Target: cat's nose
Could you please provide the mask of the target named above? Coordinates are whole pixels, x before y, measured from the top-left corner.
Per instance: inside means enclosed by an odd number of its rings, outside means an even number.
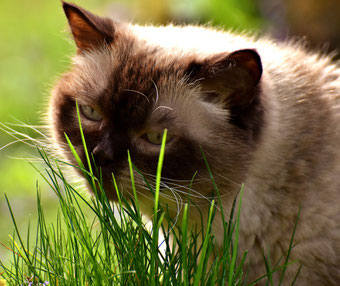
[[[112,163],[114,158],[112,149],[111,145],[104,142],[101,142],[94,148],[92,152],[94,156],[95,162],[98,166],[105,166]]]

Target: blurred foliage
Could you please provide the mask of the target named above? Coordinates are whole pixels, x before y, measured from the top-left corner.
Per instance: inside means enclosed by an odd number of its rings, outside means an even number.
[[[263,19],[261,19],[259,15],[259,11],[256,5],[256,1],[242,0],[212,0],[204,3],[202,13],[207,21],[211,20],[213,24],[222,26],[225,28],[231,28],[241,30],[247,29],[248,30],[254,30],[258,29],[263,26]],[[204,14],[203,11],[207,11]]]
[[[310,42],[311,46],[318,47],[326,45],[330,50],[339,49],[340,47],[340,0],[325,0],[321,1],[317,0],[307,0],[303,1],[285,0],[286,18],[287,25],[289,29],[294,35],[303,36],[308,35],[308,41]]]

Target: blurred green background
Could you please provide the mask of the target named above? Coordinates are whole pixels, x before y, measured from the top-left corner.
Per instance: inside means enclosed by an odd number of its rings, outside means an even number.
[[[16,123],[20,121],[30,125],[43,125],[42,116],[46,109],[50,89],[60,74],[67,69],[71,56],[75,51],[73,43],[68,35],[66,21],[59,0],[1,0],[0,7],[0,123]],[[329,49],[339,48],[340,36],[339,27],[340,1],[334,0],[319,1],[315,0],[300,1],[284,0],[171,0],[129,0],[123,1],[91,0],[78,0],[76,3],[100,15],[108,15],[124,19],[159,24],[165,24],[169,22],[182,23],[207,23],[237,30],[256,30],[268,32],[279,39],[294,35],[307,35],[312,47],[321,47],[326,44]],[[9,245],[9,235],[14,232],[4,194],[8,196],[21,230],[25,233],[29,219],[33,227],[36,220],[36,181],[42,182],[41,192],[46,214],[52,221],[55,217],[57,205],[56,198],[26,159],[37,155],[36,149],[26,146],[23,142],[12,143],[16,140],[0,129],[0,242]],[[0,260],[6,260],[9,252],[0,245]],[[12,127],[33,137],[38,135],[26,128]],[[34,164],[39,168],[44,168],[37,163]]]

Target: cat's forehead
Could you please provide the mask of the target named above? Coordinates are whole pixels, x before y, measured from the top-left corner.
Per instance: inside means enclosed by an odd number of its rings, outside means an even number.
[[[171,59],[164,57],[157,47],[144,47],[142,43],[131,41],[127,41],[122,45],[118,45],[111,48],[105,47],[101,49],[95,50],[76,56],[73,61],[74,65],[73,75],[75,75],[74,88],[76,90],[89,100],[97,100],[99,96],[104,94],[107,99],[109,96],[111,101],[119,100],[122,97],[126,97],[127,92],[131,95],[149,97],[161,96],[158,92],[162,86],[168,86],[170,82],[179,82],[183,77],[183,63],[177,59]]]

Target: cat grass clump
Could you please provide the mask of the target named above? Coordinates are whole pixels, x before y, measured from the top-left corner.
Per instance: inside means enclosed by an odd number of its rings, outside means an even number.
[[[238,206],[234,205],[228,221],[222,218],[225,237],[223,245],[223,255],[218,255],[211,228],[215,215],[215,210],[221,207],[221,200],[217,203],[211,202],[208,217],[201,220],[207,225],[192,229],[188,220],[191,209],[189,200],[184,203],[181,224],[161,224],[165,220],[171,221],[168,210],[161,207],[158,203],[160,189],[162,162],[166,141],[164,136],[158,163],[155,189],[149,188],[155,199],[152,233],[146,224],[139,210],[139,202],[137,197],[130,200],[123,196],[114,180],[114,184],[118,200],[118,204],[112,204],[105,195],[101,181],[93,172],[85,169],[75,152],[74,147],[70,142],[70,149],[80,164],[75,166],[84,174],[95,193],[90,199],[72,186],[65,178],[62,167],[66,162],[51,159],[42,149],[38,150],[45,164],[45,171],[40,173],[58,197],[59,209],[54,223],[46,223],[44,210],[38,189],[37,198],[37,209],[39,219],[36,226],[28,225],[28,232],[35,229],[33,245],[28,238],[26,242],[16,226],[15,216],[10,203],[6,198],[15,229],[11,245],[7,248],[13,253],[12,265],[8,266],[0,261],[1,275],[8,282],[8,286],[21,285],[41,286],[46,285],[179,285],[226,285],[239,285],[240,281],[244,283],[251,283],[243,271],[243,265],[246,260],[246,253],[242,254],[238,252],[238,235],[242,193],[241,189]],[[252,283],[268,278],[269,282],[272,273],[290,266],[283,260],[281,266],[274,266]],[[129,157],[131,176],[131,184],[134,189],[133,165]],[[94,162],[89,161],[92,167],[96,168]],[[81,136],[85,145],[85,138]],[[242,257],[240,261],[235,258]]]
[[[301,211],[291,259],[299,262],[287,268],[285,286],[296,280],[295,273],[302,267],[296,283],[300,285],[338,285],[340,280],[340,212],[338,205],[340,198],[340,123],[340,75],[339,62],[332,62],[331,57],[307,51],[301,44],[290,42],[279,43],[267,38],[258,38],[197,26],[142,26],[97,16],[78,6],[64,2],[63,6],[77,49],[70,68],[55,85],[50,101],[48,115],[53,141],[71,163],[75,163],[73,155],[69,150],[64,134],[68,136],[85,168],[89,168],[79,131],[76,104],[80,107],[81,122],[89,153],[98,166],[97,174],[101,179],[108,198],[114,202],[118,199],[113,186],[112,173],[124,196],[133,196],[127,150],[139,172],[133,171],[140,209],[147,216],[153,216],[154,198],[145,182],[145,178],[154,187],[161,138],[164,128],[168,131],[159,197],[159,205],[168,207],[170,217],[181,221],[183,201],[188,198],[199,208],[191,207],[188,220],[191,226],[199,225],[202,217],[207,218],[211,201],[217,198],[201,150],[203,150],[220,193],[223,212],[229,214],[241,184],[245,184],[242,210],[240,216],[239,243],[240,251],[248,251],[247,271],[250,280],[260,276],[266,268],[262,253],[270,253],[272,263],[276,265],[286,253],[300,208]],[[222,245],[224,237],[221,215],[211,225],[218,244]],[[279,271],[271,277],[274,284],[279,284],[281,275]]]

